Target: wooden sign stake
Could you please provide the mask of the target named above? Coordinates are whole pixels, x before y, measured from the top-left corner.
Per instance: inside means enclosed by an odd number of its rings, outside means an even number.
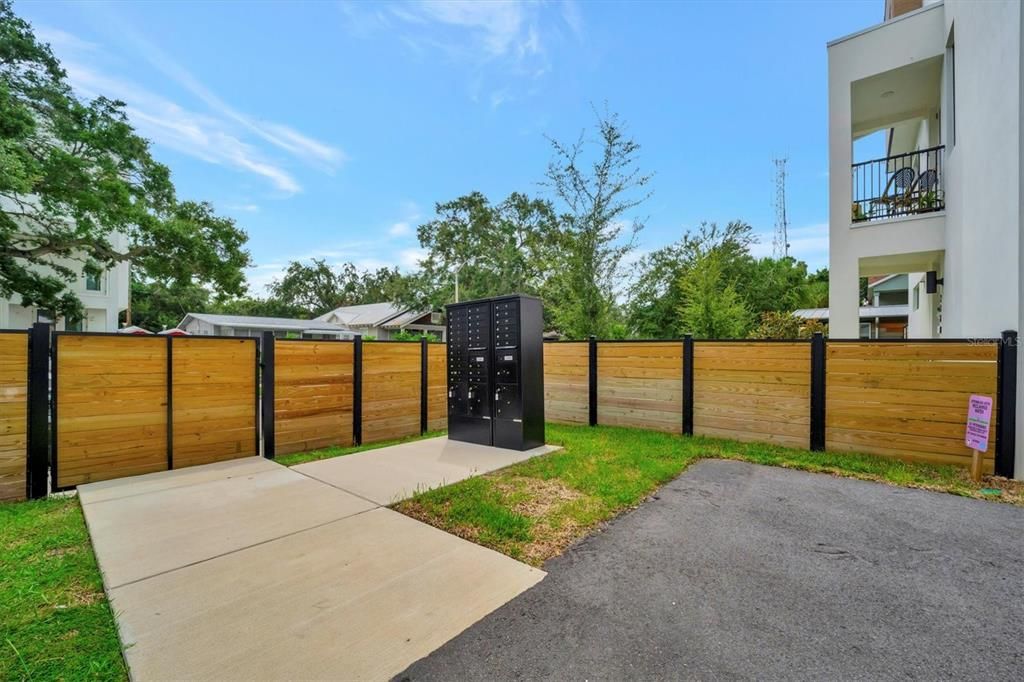
[[[980,482],[982,475],[982,457],[981,452],[977,449],[972,449],[972,459],[970,471],[972,480],[975,482]]]

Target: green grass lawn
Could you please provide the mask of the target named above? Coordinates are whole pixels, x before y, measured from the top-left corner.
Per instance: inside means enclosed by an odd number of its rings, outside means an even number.
[[[623,510],[640,504],[650,493],[682,472],[689,464],[703,458],[724,458],[859,478],[964,495],[1024,504],[1024,490],[1010,481],[995,495],[982,494],[983,486],[997,485],[991,481],[979,485],[970,481],[963,468],[909,463],[877,456],[819,452],[698,437],[684,438],[673,435],[629,428],[547,425],[547,442],[564,446],[564,450],[516,464],[500,471],[419,494],[395,506],[399,511],[465,538],[538,566]]]
[[[103,586],[77,497],[57,497],[50,499],[0,505],[0,680],[125,680],[127,675],[111,610],[103,592]]]
[[[436,437],[444,435],[445,431],[439,430],[392,440],[378,442],[356,446],[333,446],[313,451],[277,456],[274,461],[285,466],[289,466],[356,453],[423,439]]]

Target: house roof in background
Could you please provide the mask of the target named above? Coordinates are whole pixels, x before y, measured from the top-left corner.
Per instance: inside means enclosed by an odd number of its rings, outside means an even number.
[[[335,318],[341,323],[353,327],[371,327],[400,328],[431,312],[429,311],[419,311],[402,307],[389,302],[339,307],[315,319],[319,321],[326,321]]]
[[[199,313],[188,313],[179,324],[178,328],[183,328],[190,318],[218,326],[253,329],[269,329],[314,332],[351,332],[345,326],[325,321],[269,317],[230,315]]]
[[[859,309],[859,317],[864,318],[887,317],[908,317],[910,310],[909,305],[885,305],[883,306],[861,306]],[[799,309],[792,312],[794,316],[806,319],[812,319],[829,320],[829,308],[812,308],[810,309]]]
[[[909,287],[909,275],[905,273],[884,276],[868,283],[868,288],[878,291],[906,291]]]

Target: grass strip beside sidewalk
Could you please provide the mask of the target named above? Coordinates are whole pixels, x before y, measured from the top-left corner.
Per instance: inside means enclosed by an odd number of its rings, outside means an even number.
[[[104,593],[102,582],[77,496],[60,496],[48,499],[0,505],[0,680],[126,680],[127,674],[112,613]]]

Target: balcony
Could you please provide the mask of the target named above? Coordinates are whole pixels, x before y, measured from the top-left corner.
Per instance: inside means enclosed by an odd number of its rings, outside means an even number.
[[[852,223],[861,223],[876,220],[900,218],[944,210],[944,190],[942,166],[944,145],[929,148],[858,163],[852,164]]]

